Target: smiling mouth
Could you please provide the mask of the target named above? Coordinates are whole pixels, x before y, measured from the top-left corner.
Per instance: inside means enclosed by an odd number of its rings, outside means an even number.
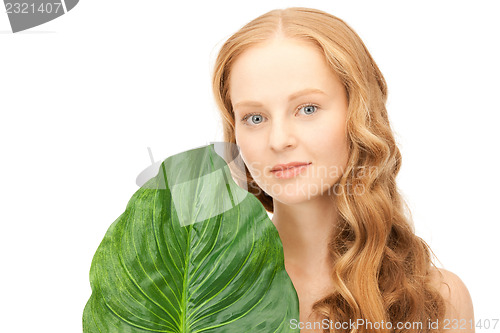
[[[288,169],[290,168],[302,166],[311,164],[311,162],[289,162],[291,163],[283,164],[279,164],[274,166],[271,170],[271,172]]]
[[[308,164],[294,165],[296,166],[283,167],[279,169],[273,170],[271,170],[271,172],[276,178],[281,179],[286,179],[293,178],[298,175],[306,169],[312,163],[306,163]]]

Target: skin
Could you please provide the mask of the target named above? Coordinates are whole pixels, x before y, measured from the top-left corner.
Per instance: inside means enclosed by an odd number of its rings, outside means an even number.
[[[241,55],[233,65],[230,83],[230,94],[236,119],[236,142],[241,149],[242,158],[259,186],[274,199],[275,206],[273,220],[282,238],[288,262],[301,267],[305,274],[316,275],[326,264],[324,260],[327,237],[325,232],[336,222],[333,218],[336,209],[332,204],[332,193],[321,194],[336,182],[348,159],[346,132],[347,98],[342,84],[330,70],[317,50],[305,43],[279,38],[265,44],[253,47]],[[305,172],[292,179],[279,179],[269,171],[274,165],[293,161],[312,162]],[[295,100],[287,101],[290,95],[308,88],[320,89],[326,94],[310,93],[300,94]],[[243,116],[257,112],[261,117],[251,117],[242,122]],[[256,101],[263,106],[242,105],[245,101]],[[314,103],[320,107],[301,107],[306,103]]]
[[[300,322],[310,321],[309,316],[313,302],[325,295],[332,286],[330,281],[331,265],[328,261],[327,245],[329,234],[336,223],[335,184],[345,169],[349,154],[346,123],[348,101],[344,85],[327,64],[323,54],[311,43],[278,36],[272,39],[252,47],[241,54],[232,65],[229,87],[231,101],[235,115],[235,134],[242,158],[257,184],[273,198],[274,212],[272,221],[278,231],[283,244],[286,269],[298,293],[300,308]],[[458,305],[457,311],[447,313],[447,318],[472,318],[472,302],[463,282],[455,274],[443,270],[446,282],[451,282],[453,286],[452,293],[447,295],[450,302]],[[300,174],[290,179],[279,179],[270,171],[276,164],[285,164],[293,161],[312,163]],[[304,89],[320,89],[323,93],[306,93]],[[445,292],[436,274],[436,287]],[[470,331],[461,329],[455,332],[465,333]],[[321,332],[312,330],[301,330],[301,332]],[[290,101],[290,96],[295,94],[295,98]]]
[[[327,260],[327,244],[329,233],[336,222],[336,208],[332,201],[333,191],[328,191],[341,175],[348,161],[348,143],[346,135],[346,121],[348,102],[344,86],[326,64],[325,59],[318,50],[306,43],[282,38],[277,38],[261,45],[255,46],[240,55],[233,65],[229,89],[236,121],[236,142],[240,148],[241,155],[257,184],[268,194],[273,197],[274,205],[273,221],[279,233],[283,244],[286,268],[298,292],[301,316],[308,313],[313,301],[322,296],[330,286],[331,265]],[[289,163],[293,161],[312,162],[305,171],[292,179],[279,179],[269,171],[277,164]],[[324,93],[300,93],[294,100],[289,100],[289,96],[306,89],[319,89]],[[261,117],[242,118],[251,113],[258,113]],[[318,107],[303,107],[307,103],[312,103]]]

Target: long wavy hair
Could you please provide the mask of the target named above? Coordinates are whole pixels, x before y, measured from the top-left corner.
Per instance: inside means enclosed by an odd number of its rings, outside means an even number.
[[[308,41],[321,50],[328,64],[344,84],[348,98],[347,127],[349,147],[349,157],[345,171],[337,182],[336,201],[338,220],[328,246],[333,272],[331,277],[334,287],[328,295],[316,301],[312,310],[321,320],[326,319],[341,323],[361,319],[374,324],[351,329],[344,327],[332,327],[333,332],[435,332],[439,330],[429,328],[428,322],[442,321],[445,313],[445,304],[443,298],[432,282],[432,251],[426,242],[415,234],[411,213],[396,185],[396,178],[401,166],[401,155],[395,141],[386,110],[387,88],[384,77],[359,36],[341,19],[317,9],[293,7],[270,11],[251,21],[227,39],[220,49],[214,66],[212,80],[214,96],[223,120],[224,141],[235,143],[235,119],[230,98],[229,83],[232,65],[241,53],[253,46],[278,36]],[[245,166],[247,187],[261,202],[267,211],[273,213],[273,200],[255,182]],[[361,195],[352,195],[355,188],[367,189]],[[375,327],[382,322],[392,322],[392,329],[387,325]],[[408,324],[403,329],[395,326],[399,322]]]

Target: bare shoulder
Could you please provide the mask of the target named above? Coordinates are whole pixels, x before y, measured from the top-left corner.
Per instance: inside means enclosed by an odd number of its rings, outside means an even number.
[[[474,322],[474,317],[472,300],[469,292],[463,281],[455,274],[445,269],[439,268],[437,269],[433,267],[431,270],[431,275],[436,288],[440,292],[444,299],[446,304],[446,310],[445,319],[449,319],[449,329],[446,330],[446,333],[469,333],[474,332],[474,324],[471,329],[470,325],[462,325],[460,324]],[[457,323],[457,329],[452,328],[453,323]],[[470,326],[464,329],[463,326]]]

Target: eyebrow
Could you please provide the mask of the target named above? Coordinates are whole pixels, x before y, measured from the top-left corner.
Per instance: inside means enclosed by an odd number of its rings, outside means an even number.
[[[308,94],[312,94],[317,93],[327,95],[326,93],[319,89],[315,88],[308,88],[296,92],[292,94],[288,97],[288,102],[290,102],[299,97],[302,95]],[[255,101],[243,101],[236,103],[233,107],[234,109],[239,106],[244,106],[259,107],[263,106],[263,104]]]

